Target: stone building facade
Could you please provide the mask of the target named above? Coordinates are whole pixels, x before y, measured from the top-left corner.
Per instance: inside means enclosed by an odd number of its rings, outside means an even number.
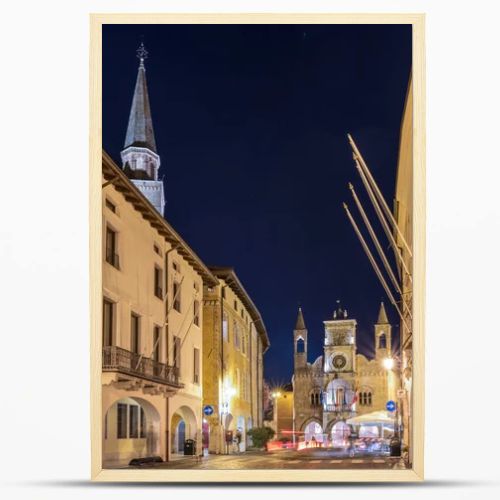
[[[204,416],[204,443],[211,453],[223,454],[235,451],[236,444],[226,443],[226,432],[232,433],[234,438],[239,433],[241,439],[238,446],[239,451],[245,451],[250,442],[247,432],[253,427],[261,427],[263,416],[263,356],[270,344],[266,329],[260,314],[232,268],[210,267],[210,270],[219,281],[216,286],[205,286],[203,294],[203,351],[204,355],[203,372],[203,401],[205,407],[210,407],[213,413]]]
[[[402,393],[399,402],[401,407],[402,435],[403,446],[409,450],[409,459],[411,464],[413,454],[412,445],[412,390],[413,368],[413,337],[412,332],[413,288],[412,281],[413,267],[412,256],[402,241],[400,235],[395,231],[396,241],[405,266],[399,264],[398,269],[402,298],[406,305],[403,309],[405,322],[401,327],[401,358],[400,363]],[[410,77],[401,126],[396,184],[394,200],[394,214],[398,227],[411,251],[413,252],[413,102],[413,85]]]
[[[294,339],[294,374],[292,379],[294,396],[294,431],[301,439],[310,440],[313,436],[316,441],[334,441],[342,438],[347,429],[346,420],[354,416],[385,409],[386,402],[396,396],[398,381],[393,372],[384,368],[383,359],[391,357],[392,328],[388,320],[383,302],[381,303],[378,318],[374,327],[375,359],[370,359],[357,352],[356,331],[357,321],[348,317],[347,310],[343,309],[339,304],[331,319],[324,321],[324,354],[311,363],[308,362],[308,332],[300,307],[293,335]]]

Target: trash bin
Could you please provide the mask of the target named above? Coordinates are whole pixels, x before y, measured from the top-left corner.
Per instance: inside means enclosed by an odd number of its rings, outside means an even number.
[[[390,442],[390,456],[392,457],[396,457],[401,456],[401,442],[399,438],[395,437],[393,437]]]
[[[187,439],[184,443],[184,455],[195,455],[196,453],[196,445],[195,440],[191,439]]]

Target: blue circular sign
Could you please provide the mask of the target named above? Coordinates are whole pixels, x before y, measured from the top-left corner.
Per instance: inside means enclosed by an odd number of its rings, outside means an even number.
[[[396,403],[393,401],[391,400],[386,403],[386,409],[391,412],[395,411],[396,407]]]
[[[213,406],[209,405],[205,405],[203,409],[204,414],[208,416],[212,415],[214,413],[214,409]]]

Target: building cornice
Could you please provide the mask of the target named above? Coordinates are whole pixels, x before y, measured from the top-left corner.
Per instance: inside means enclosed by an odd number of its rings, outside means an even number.
[[[102,154],[102,173],[106,183],[111,183],[125,198],[150,224],[167,241],[174,246],[177,251],[201,276],[205,284],[209,286],[217,286],[218,280],[214,275],[189,246],[173,228],[159,213],[149,201],[124,173],[122,169],[118,167],[109,155],[103,149]]]
[[[218,278],[224,281],[241,301],[249,313],[253,323],[258,331],[264,347],[263,352],[266,352],[270,345],[270,343],[266,328],[260,313],[243,286],[232,267],[223,267],[209,266],[210,271]]]

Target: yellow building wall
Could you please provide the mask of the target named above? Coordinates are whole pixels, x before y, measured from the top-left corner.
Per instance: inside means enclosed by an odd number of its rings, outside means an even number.
[[[213,406],[215,411],[212,416],[203,418],[210,424],[210,451],[214,453],[224,453],[227,449],[224,443],[224,432],[227,428],[235,433],[239,428],[242,433],[242,444],[239,451],[244,451],[248,442],[246,433],[249,428],[260,425],[259,410],[262,397],[262,385],[260,381],[259,370],[262,365],[262,346],[248,311],[241,301],[224,281],[220,280],[220,286],[204,290],[204,337],[203,341],[204,365],[203,404]],[[222,323],[221,318],[224,314],[227,319],[228,331],[227,341],[222,339]],[[235,342],[236,324],[241,336],[239,346]],[[224,287],[223,312],[221,312],[221,301],[222,287]],[[223,414],[228,411],[229,417]]]
[[[289,431],[293,431],[293,412],[294,404],[293,391],[284,391],[279,398],[275,400],[277,404],[277,437],[289,437],[291,442],[293,434],[285,432],[283,435],[283,431]]]

